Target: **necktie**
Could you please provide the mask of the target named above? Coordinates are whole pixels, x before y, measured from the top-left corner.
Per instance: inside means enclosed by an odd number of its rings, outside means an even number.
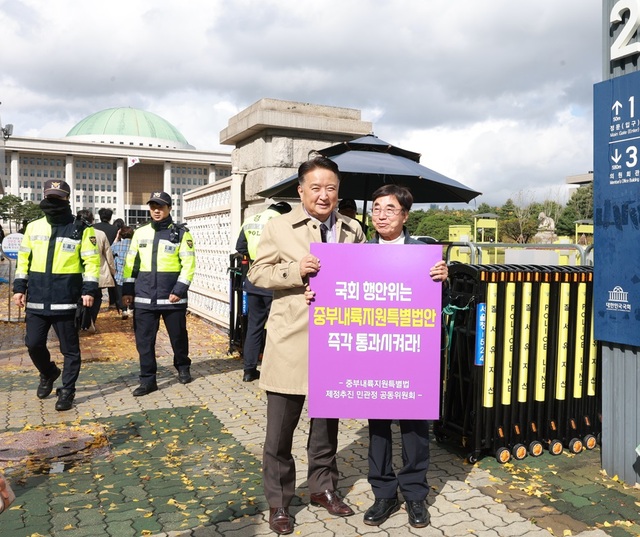
[[[321,239],[323,243],[326,243],[327,241],[327,234],[328,230],[327,226],[323,223],[320,224]]]

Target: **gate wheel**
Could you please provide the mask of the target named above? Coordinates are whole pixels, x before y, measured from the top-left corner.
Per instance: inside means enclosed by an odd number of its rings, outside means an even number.
[[[519,443],[514,445],[511,451],[511,453],[514,459],[519,460],[523,460],[527,455],[527,450],[526,448],[523,444]]]
[[[549,447],[549,453],[555,456],[560,455],[563,451],[563,447],[562,443],[558,440],[551,440]]]
[[[529,454],[533,457],[537,457],[543,454],[543,446],[541,442],[537,441],[532,441],[529,445]]]
[[[597,441],[595,436],[590,434],[588,434],[584,437],[583,441],[584,445],[585,446],[587,450],[591,450],[595,448],[597,444]]]
[[[498,462],[502,464],[508,463],[511,458],[511,454],[508,448],[504,447],[501,447],[497,449],[495,456]]]
[[[583,444],[581,440],[577,438],[573,438],[569,443],[568,447],[571,452],[575,454],[582,452],[583,448]]]

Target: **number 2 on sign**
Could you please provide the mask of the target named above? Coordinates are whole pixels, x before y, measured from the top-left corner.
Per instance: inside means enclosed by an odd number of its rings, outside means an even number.
[[[630,41],[640,26],[640,7],[637,0],[620,0],[614,5],[610,14],[610,24],[616,24],[622,22],[622,16],[625,12],[629,11],[629,16],[620,33],[611,46],[610,53],[610,60],[614,60],[640,53],[640,43],[636,42],[630,44]]]

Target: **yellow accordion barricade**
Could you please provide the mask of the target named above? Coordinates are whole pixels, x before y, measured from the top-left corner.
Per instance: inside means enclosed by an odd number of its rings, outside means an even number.
[[[600,351],[593,337],[592,288],[593,275],[591,267],[519,265],[472,265],[455,263],[450,266],[450,303],[445,309],[445,321],[448,331],[448,344],[443,354],[440,420],[433,425],[437,441],[457,440],[468,452],[468,461],[473,462],[490,452],[501,462],[549,453],[558,456],[565,448],[575,453],[596,447],[601,434]]]

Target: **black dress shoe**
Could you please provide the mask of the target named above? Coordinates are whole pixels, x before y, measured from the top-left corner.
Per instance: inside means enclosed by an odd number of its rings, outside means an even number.
[[[310,503],[313,505],[318,505],[324,507],[331,515],[338,516],[352,516],[354,513],[352,509],[345,503],[341,499],[336,492],[327,490],[321,493],[314,493],[310,495]]]
[[[178,379],[181,384],[187,384],[191,382],[192,382],[192,378],[189,367],[184,367],[178,370]]]
[[[251,382],[260,378],[260,372],[255,368],[251,369],[244,370],[243,381],[244,382]]]
[[[59,378],[61,373],[60,369],[56,367],[53,375],[48,377],[41,374],[40,377],[40,381],[37,390],[37,396],[39,399],[43,399],[49,396],[53,389],[53,385],[56,379]]]
[[[294,523],[293,518],[288,511],[288,508],[284,507],[280,507],[278,508],[270,508],[269,525],[270,529],[276,533],[282,535],[293,533]]]
[[[418,528],[427,527],[430,521],[430,518],[425,500],[419,501],[406,501],[406,510],[408,514],[409,522],[411,526]]]
[[[364,523],[373,526],[378,526],[387,520],[391,514],[397,511],[401,507],[396,497],[391,499],[376,499],[374,503],[366,512],[364,516]]]
[[[56,392],[58,398],[55,405],[55,410],[59,411],[63,411],[70,410],[75,396],[75,390],[71,389],[60,388],[56,390]]]
[[[158,390],[157,382],[146,384],[142,384],[132,392],[134,397],[138,397],[147,395]]]

